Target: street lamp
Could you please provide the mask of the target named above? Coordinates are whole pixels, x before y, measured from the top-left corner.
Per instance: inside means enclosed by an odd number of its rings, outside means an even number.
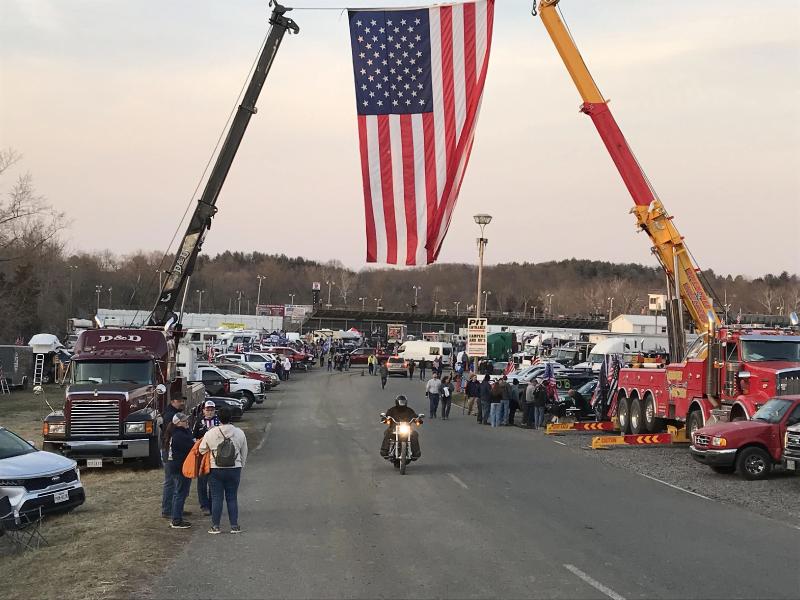
[[[484,250],[488,241],[484,236],[484,232],[485,226],[491,222],[492,218],[489,214],[478,214],[474,216],[474,221],[480,226],[481,236],[477,239],[479,259],[478,270],[477,293],[476,314],[476,318],[480,318],[481,314],[482,271],[483,267]]]
[[[376,303],[376,311],[380,311],[381,309],[381,304],[382,298],[380,297],[378,298],[374,298],[374,300]]]
[[[260,298],[262,283],[263,279],[266,279],[266,276],[261,275],[257,275],[258,283],[257,299],[256,306],[256,314],[257,312],[258,307],[260,304]]]
[[[554,295],[555,294],[548,293],[546,294],[545,295],[546,301],[548,305],[548,309],[547,310],[548,316],[552,318],[552,302]]]
[[[609,297],[606,299],[610,302],[609,311],[609,315],[608,319],[609,325],[609,330],[611,327],[611,323],[613,315],[613,307],[614,297]]]
[[[112,287],[109,287],[107,291],[108,291],[109,297],[109,309],[113,308],[112,307]]]
[[[328,281],[324,282],[328,285],[328,294],[326,307],[329,308],[332,306],[331,303],[331,287],[336,284],[332,281]]]
[[[362,312],[366,311],[365,310],[365,302],[367,298],[365,297],[359,297],[359,300],[362,304]]]
[[[290,296],[291,301],[291,305],[294,305],[294,299],[296,295],[295,293],[291,293],[287,294]]]
[[[100,304],[100,295],[103,290],[103,285],[98,283],[95,287],[96,296],[97,312],[99,312]]]
[[[482,292],[483,296],[483,301],[484,313],[488,312],[488,298],[492,293],[491,291],[485,290]]]
[[[202,297],[203,293],[207,290],[203,290],[197,289],[196,292],[198,295],[198,313],[202,313]]]
[[[418,304],[418,293],[422,288],[422,286],[415,285],[411,287],[414,289],[414,301],[412,307],[412,312],[416,312],[416,311]]]
[[[241,315],[241,302],[243,293],[240,289],[236,291],[237,295],[238,305],[237,311],[239,312],[237,314]]]
[[[459,306],[461,302],[459,301],[454,301],[453,303],[455,306],[456,313],[456,317],[460,316],[459,315]]]

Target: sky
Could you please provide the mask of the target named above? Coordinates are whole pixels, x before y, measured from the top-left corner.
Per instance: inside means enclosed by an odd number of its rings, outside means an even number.
[[[24,159],[0,179],[0,193],[7,193],[18,173],[31,172],[38,191],[72,220],[65,237],[73,251],[109,249],[118,254],[165,249],[182,217],[267,30],[267,0],[0,0],[0,147],[17,149]],[[586,61],[639,160],[702,268],[750,276],[779,271],[800,272],[800,112],[800,4],[795,0],[755,3],[750,0],[562,0],[560,8]],[[574,258],[655,264],[647,237],[635,231],[631,200],[588,117],[577,112],[581,100],[540,21],[530,14],[531,0],[497,0],[492,54],[472,156],[440,262],[477,261],[475,212],[491,213],[485,262],[534,262]],[[219,210],[203,249],[208,254],[229,250],[281,253],[324,261],[335,259],[356,270],[365,267],[365,230],[352,69],[346,15],[340,10],[304,10],[300,7],[342,7],[342,1],[296,0],[291,14],[302,30],[285,38],[218,203]],[[408,0],[349,0],[347,7],[408,6]]]

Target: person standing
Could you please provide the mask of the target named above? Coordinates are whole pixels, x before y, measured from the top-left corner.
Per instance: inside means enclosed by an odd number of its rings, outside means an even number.
[[[410,381],[413,377],[415,369],[415,364],[413,360],[409,360],[408,363],[408,373],[409,379]]]
[[[445,376],[442,380],[441,402],[442,404],[442,419],[446,420],[449,419],[450,410],[454,391],[454,386],[451,380],[450,376]]]
[[[174,490],[171,508],[171,518],[170,527],[176,529],[185,529],[191,527],[191,523],[184,520],[184,504],[190,490],[191,479],[184,476],[182,472],[183,463],[194,445],[194,441],[189,430],[189,416],[182,412],[178,412],[173,416],[172,423],[167,426],[164,442],[164,450],[167,456],[166,467],[173,478],[173,486]]]
[[[501,423],[500,419],[502,407],[501,400],[502,402],[502,388],[501,379],[494,381],[491,386],[491,400],[489,417],[490,425],[493,427],[498,427]]]
[[[214,401],[208,400],[204,403],[201,417],[196,419],[192,432],[192,437],[196,440],[202,439],[208,430],[219,425],[220,421],[216,413],[216,407]],[[198,500],[203,516],[211,516],[211,498],[209,484],[210,474],[198,475],[197,482]]]
[[[500,424],[504,426],[508,426],[511,396],[511,392],[506,375],[504,373],[499,383],[501,391],[500,404],[500,413],[498,419]]]
[[[478,400],[478,408],[477,413],[480,414],[479,389],[480,386],[477,380],[477,376],[473,373],[470,376],[466,386],[466,392],[467,400],[465,404],[466,406],[466,414],[471,416],[476,400]]]
[[[210,478],[212,501],[212,526],[207,533],[219,535],[223,501],[227,504],[227,509],[232,535],[242,532],[238,521],[238,489],[241,477],[241,472],[246,463],[248,449],[246,437],[243,431],[231,424],[231,410],[225,405],[219,412],[220,425],[209,430],[204,437],[199,448],[200,454],[211,453]]]
[[[442,391],[442,383],[434,369],[431,379],[426,384],[426,395],[428,396],[430,409],[431,418],[436,419],[439,402]]]
[[[275,363],[275,372],[281,382],[284,380],[284,375],[283,362],[280,356],[277,356]]]
[[[332,372],[334,366],[334,362],[333,355],[329,353],[328,357],[327,370],[328,372]]]
[[[537,386],[534,392],[534,413],[535,417],[534,424],[534,428],[537,429],[544,427],[545,415],[545,409],[548,397],[548,390],[546,384],[540,381]]]
[[[520,399],[519,382],[517,378],[514,378],[510,386],[510,394],[509,415],[508,424],[513,426],[515,423],[515,417],[517,410],[521,408],[520,403]]]
[[[421,359],[419,363],[420,375],[420,380],[424,381],[426,376],[426,368],[427,366],[425,358]]]
[[[172,510],[172,504],[175,490],[174,485],[174,479],[167,463],[167,456],[166,445],[161,450],[162,455],[161,457],[164,468],[164,478],[162,494],[162,501],[161,514],[162,518],[171,518]],[[185,398],[173,398],[165,408],[163,416],[162,433],[162,439],[166,440],[166,430],[172,422],[174,415],[184,410],[185,406]]]
[[[373,364],[374,359],[374,355],[369,355],[367,359],[367,362],[368,374],[371,375],[373,374],[374,366],[374,362]]]
[[[288,381],[290,377],[290,373],[292,366],[290,359],[286,356],[284,356],[283,361],[283,368],[285,380],[287,380]]]
[[[480,405],[478,413],[478,422],[485,425],[489,425],[490,409],[492,401],[492,388],[489,374],[487,372],[481,382],[479,388]]]
[[[385,360],[381,365],[379,371],[380,371],[381,387],[384,390],[388,379],[388,366]]]

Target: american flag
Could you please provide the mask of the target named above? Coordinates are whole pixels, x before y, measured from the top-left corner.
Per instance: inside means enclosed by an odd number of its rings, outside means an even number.
[[[431,263],[436,260],[449,225],[472,148],[491,46],[494,0],[478,0],[474,2],[421,9],[349,11],[367,232],[367,262],[414,265]]]

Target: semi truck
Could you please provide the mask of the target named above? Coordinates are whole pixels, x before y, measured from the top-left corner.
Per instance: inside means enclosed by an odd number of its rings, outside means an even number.
[[[800,340],[796,314],[791,317],[792,326],[785,328],[760,328],[723,324],[715,310],[711,296],[702,282],[702,272],[696,264],[673,220],[655,191],[624,137],[561,16],[558,7],[560,0],[539,0],[538,13],[583,101],[579,110],[590,117],[634,202],[633,212],[639,230],[647,234],[652,244],[651,250],[665,272],[668,305],[669,359],[660,364],[642,361],[639,368],[621,368],[610,411],[618,417],[620,427],[624,433],[660,432],[668,422],[685,425],[689,435],[705,424],[721,420],[749,419],[768,398],[800,392]],[[684,309],[698,337],[687,351],[684,335]]]
[[[176,310],[181,297],[185,298],[198,255],[217,209],[216,204],[226,178],[251,118],[257,112],[256,103],[282,40],[287,32],[298,33],[299,27],[285,14],[289,9],[275,2],[269,19],[270,29],[248,83],[186,230],[160,289],[155,305],[147,320],[147,326],[140,328],[100,328],[82,332],[77,339],[63,409],[51,412],[43,421],[44,448],[89,461],[89,466],[102,466],[103,461],[121,462],[127,458],[144,458],[151,467],[161,465],[160,444],[165,406],[175,398],[185,399],[187,411],[191,411],[205,396],[203,385],[190,383],[179,372],[177,366],[177,347],[183,332]]]

